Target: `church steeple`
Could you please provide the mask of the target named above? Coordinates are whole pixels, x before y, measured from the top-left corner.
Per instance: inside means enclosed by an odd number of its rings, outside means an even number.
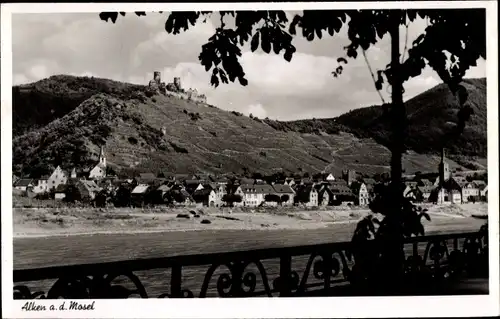
[[[103,146],[102,145],[100,149],[99,160],[99,164],[102,164],[100,165],[106,166],[106,159]]]
[[[444,148],[442,148],[441,151],[441,160],[439,166],[439,185],[442,186],[444,182],[448,180],[450,178],[450,174],[449,165],[446,161]]]

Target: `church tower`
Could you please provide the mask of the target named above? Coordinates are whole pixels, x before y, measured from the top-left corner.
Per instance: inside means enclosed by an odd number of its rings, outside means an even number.
[[[442,148],[441,153],[441,161],[439,165],[439,181],[440,185],[441,185],[450,178],[450,174],[449,165],[446,161],[445,157],[445,153],[444,148]]]
[[[106,166],[106,158],[104,152],[104,148],[101,146],[99,157],[99,165]]]

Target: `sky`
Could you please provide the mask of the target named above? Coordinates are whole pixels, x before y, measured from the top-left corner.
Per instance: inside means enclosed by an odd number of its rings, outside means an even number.
[[[57,74],[68,74],[78,76],[92,76],[145,85],[152,79],[154,71],[161,71],[164,83],[172,82],[174,77],[180,77],[184,88],[194,88],[207,96],[208,103],[227,110],[233,110],[263,118],[286,120],[335,117],[351,110],[382,103],[376,91],[366,63],[361,54],[356,60],[350,60],[341,77],[335,78],[330,74],[338,65],[336,58],[346,56],[343,47],[349,43],[345,28],[338,34],[309,42],[300,35],[294,37],[293,42],[297,50],[291,62],[286,62],[281,55],[267,54],[259,50],[251,52],[248,45],[243,47],[241,61],[249,83],[245,88],[238,83],[222,84],[216,88],[210,87],[210,75],[199,62],[198,57],[202,46],[214,32],[219,19],[213,18],[177,35],[168,35],[164,29],[166,14],[150,13],[145,17],[139,17],[134,14],[119,17],[115,24],[100,20],[98,13],[38,13],[34,14],[14,14],[12,18],[13,63],[13,81],[14,85],[33,82]],[[405,83],[405,101],[441,82],[433,70],[427,68],[420,76]],[[386,36],[366,52],[372,69],[382,68],[390,62],[390,38]],[[417,20],[408,27],[408,47],[418,35],[425,31],[426,20]],[[466,77],[486,77],[485,60],[479,60],[478,66],[469,70]],[[401,50],[404,50],[406,29],[401,27]],[[387,102],[389,99],[389,90],[384,89],[382,93]],[[293,18],[294,12],[288,12],[289,19]]]

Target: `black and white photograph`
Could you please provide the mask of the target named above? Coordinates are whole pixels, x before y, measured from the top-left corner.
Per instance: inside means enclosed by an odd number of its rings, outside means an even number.
[[[43,315],[98,315],[99,299],[147,299],[249,298],[281,300],[335,300],[341,297],[394,297],[484,296],[485,300],[498,300],[498,152],[497,31],[496,2],[454,2],[435,5],[384,3],[305,4],[197,4],[145,6],[120,4],[60,9],[54,4],[38,12],[26,5],[2,14],[2,253],[8,255],[10,283],[3,283],[4,297],[12,298],[11,312],[18,317]],[[499,307],[492,305],[476,309],[480,314]]]

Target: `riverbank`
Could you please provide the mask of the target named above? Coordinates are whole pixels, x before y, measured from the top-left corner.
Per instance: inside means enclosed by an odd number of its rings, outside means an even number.
[[[256,209],[244,208],[205,208],[199,209],[163,207],[148,209],[112,208],[108,209],[88,208],[13,208],[13,238],[64,236],[88,234],[131,234],[155,232],[165,232],[210,230],[309,230],[327,228],[333,225],[355,223],[365,216],[371,213],[369,209],[357,207],[328,207],[320,209],[307,209],[295,207],[263,208]],[[461,218],[475,216],[487,216],[487,204],[483,203],[476,204],[452,205],[446,206],[426,205],[431,218]],[[433,222],[427,222],[432,229]]]

